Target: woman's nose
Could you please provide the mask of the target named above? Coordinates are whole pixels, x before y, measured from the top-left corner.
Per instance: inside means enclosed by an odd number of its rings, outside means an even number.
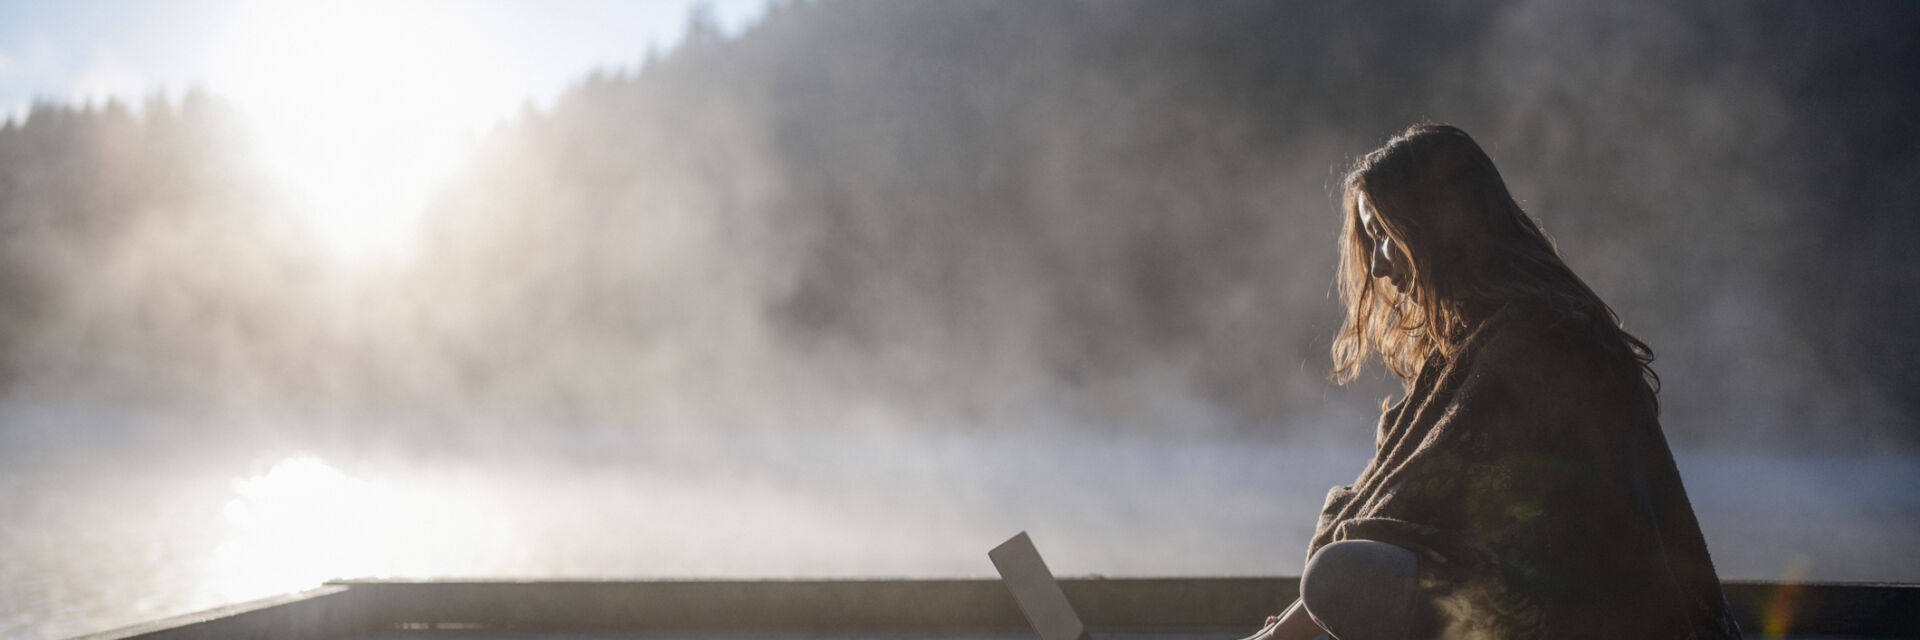
[[[1393,267],[1391,260],[1390,246],[1383,240],[1372,253],[1372,259],[1370,263],[1370,276],[1375,277],[1390,277]]]

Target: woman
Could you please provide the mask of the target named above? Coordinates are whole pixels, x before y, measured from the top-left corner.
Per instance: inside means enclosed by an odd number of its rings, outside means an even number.
[[[1348,383],[1374,355],[1408,387],[1379,420],[1375,454],[1353,485],[1333,488],[1323,509],[1301,581],[1302,597],[1257,635],[1278,640],[1330,635],[1341,640],[1420,638],[1739,638],[1659,424],[1651,350],[1621,328],[1612,310],[1562,262],[1547,234],[1515,203],[1490,159],[1465,132],[1450,126],[1419,123],[1360,160],[1345,179],[1338,284],[1348,315],[1333,344],[1334,381]]]

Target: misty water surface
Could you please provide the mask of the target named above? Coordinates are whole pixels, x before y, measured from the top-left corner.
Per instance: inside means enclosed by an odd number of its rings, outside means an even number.
[[[1324,490],[1354,477],[1368,454],[1364,443],[1116,437],[1085,429],[985,435],[953,431],[847,432],[803,430],[717,435],[691,431],[612,435],[527,427],[520,438],[444,448],[182,437],[203,427],[146,420],[137,427],[97,428],[111,437],[71,437],[77,421],[125,417],[14,413],[5,441],[0,501],[12,506],[0,542],[9,569],[0,584],[0,636],[60,637],[307,587],[330,577],[735,577],[842,576],[979,577],[992,575],[983,552],[1014,531],[1029,530],[1063,576],[1296,575]],[[1907,580],[1920,573],[1920,497],[1920,459],[1865,456],[1819,457],[1680,451],[1679,461],[1723,579]]]

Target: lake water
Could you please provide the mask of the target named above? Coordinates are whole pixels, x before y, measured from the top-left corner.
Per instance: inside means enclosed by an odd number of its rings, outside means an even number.
[[[986,577],[993,574],[984,552],[1015,531],[1029,530],[1059,575],[1296,575],[1325,489],[1355,476],[1369,451],[1352,443],[1290,444],[1257,440],[1110,438],[1089,432],[981,435],[958,432],[610,433],[528,429],[516,436],[441,448],[416,439],[272,437],[257,429],[154,424],[127,428],[107,419],[15,415],[0,432],[0,637],[64,637],[312,586],[330,577],[759,577],[820,576]],[[1679,461],[1723,578],[1920,581],[1920,459],[1883,456],[1815,457],[1682,450]]]

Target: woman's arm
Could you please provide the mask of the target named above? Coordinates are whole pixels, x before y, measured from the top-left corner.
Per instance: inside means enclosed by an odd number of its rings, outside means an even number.
[[[1255,634],[1243,640],[1310,640],[1326,632],[1312,620],[1302,602],[1297,598],[1282,614],[1269,618],[1267,625]]]

